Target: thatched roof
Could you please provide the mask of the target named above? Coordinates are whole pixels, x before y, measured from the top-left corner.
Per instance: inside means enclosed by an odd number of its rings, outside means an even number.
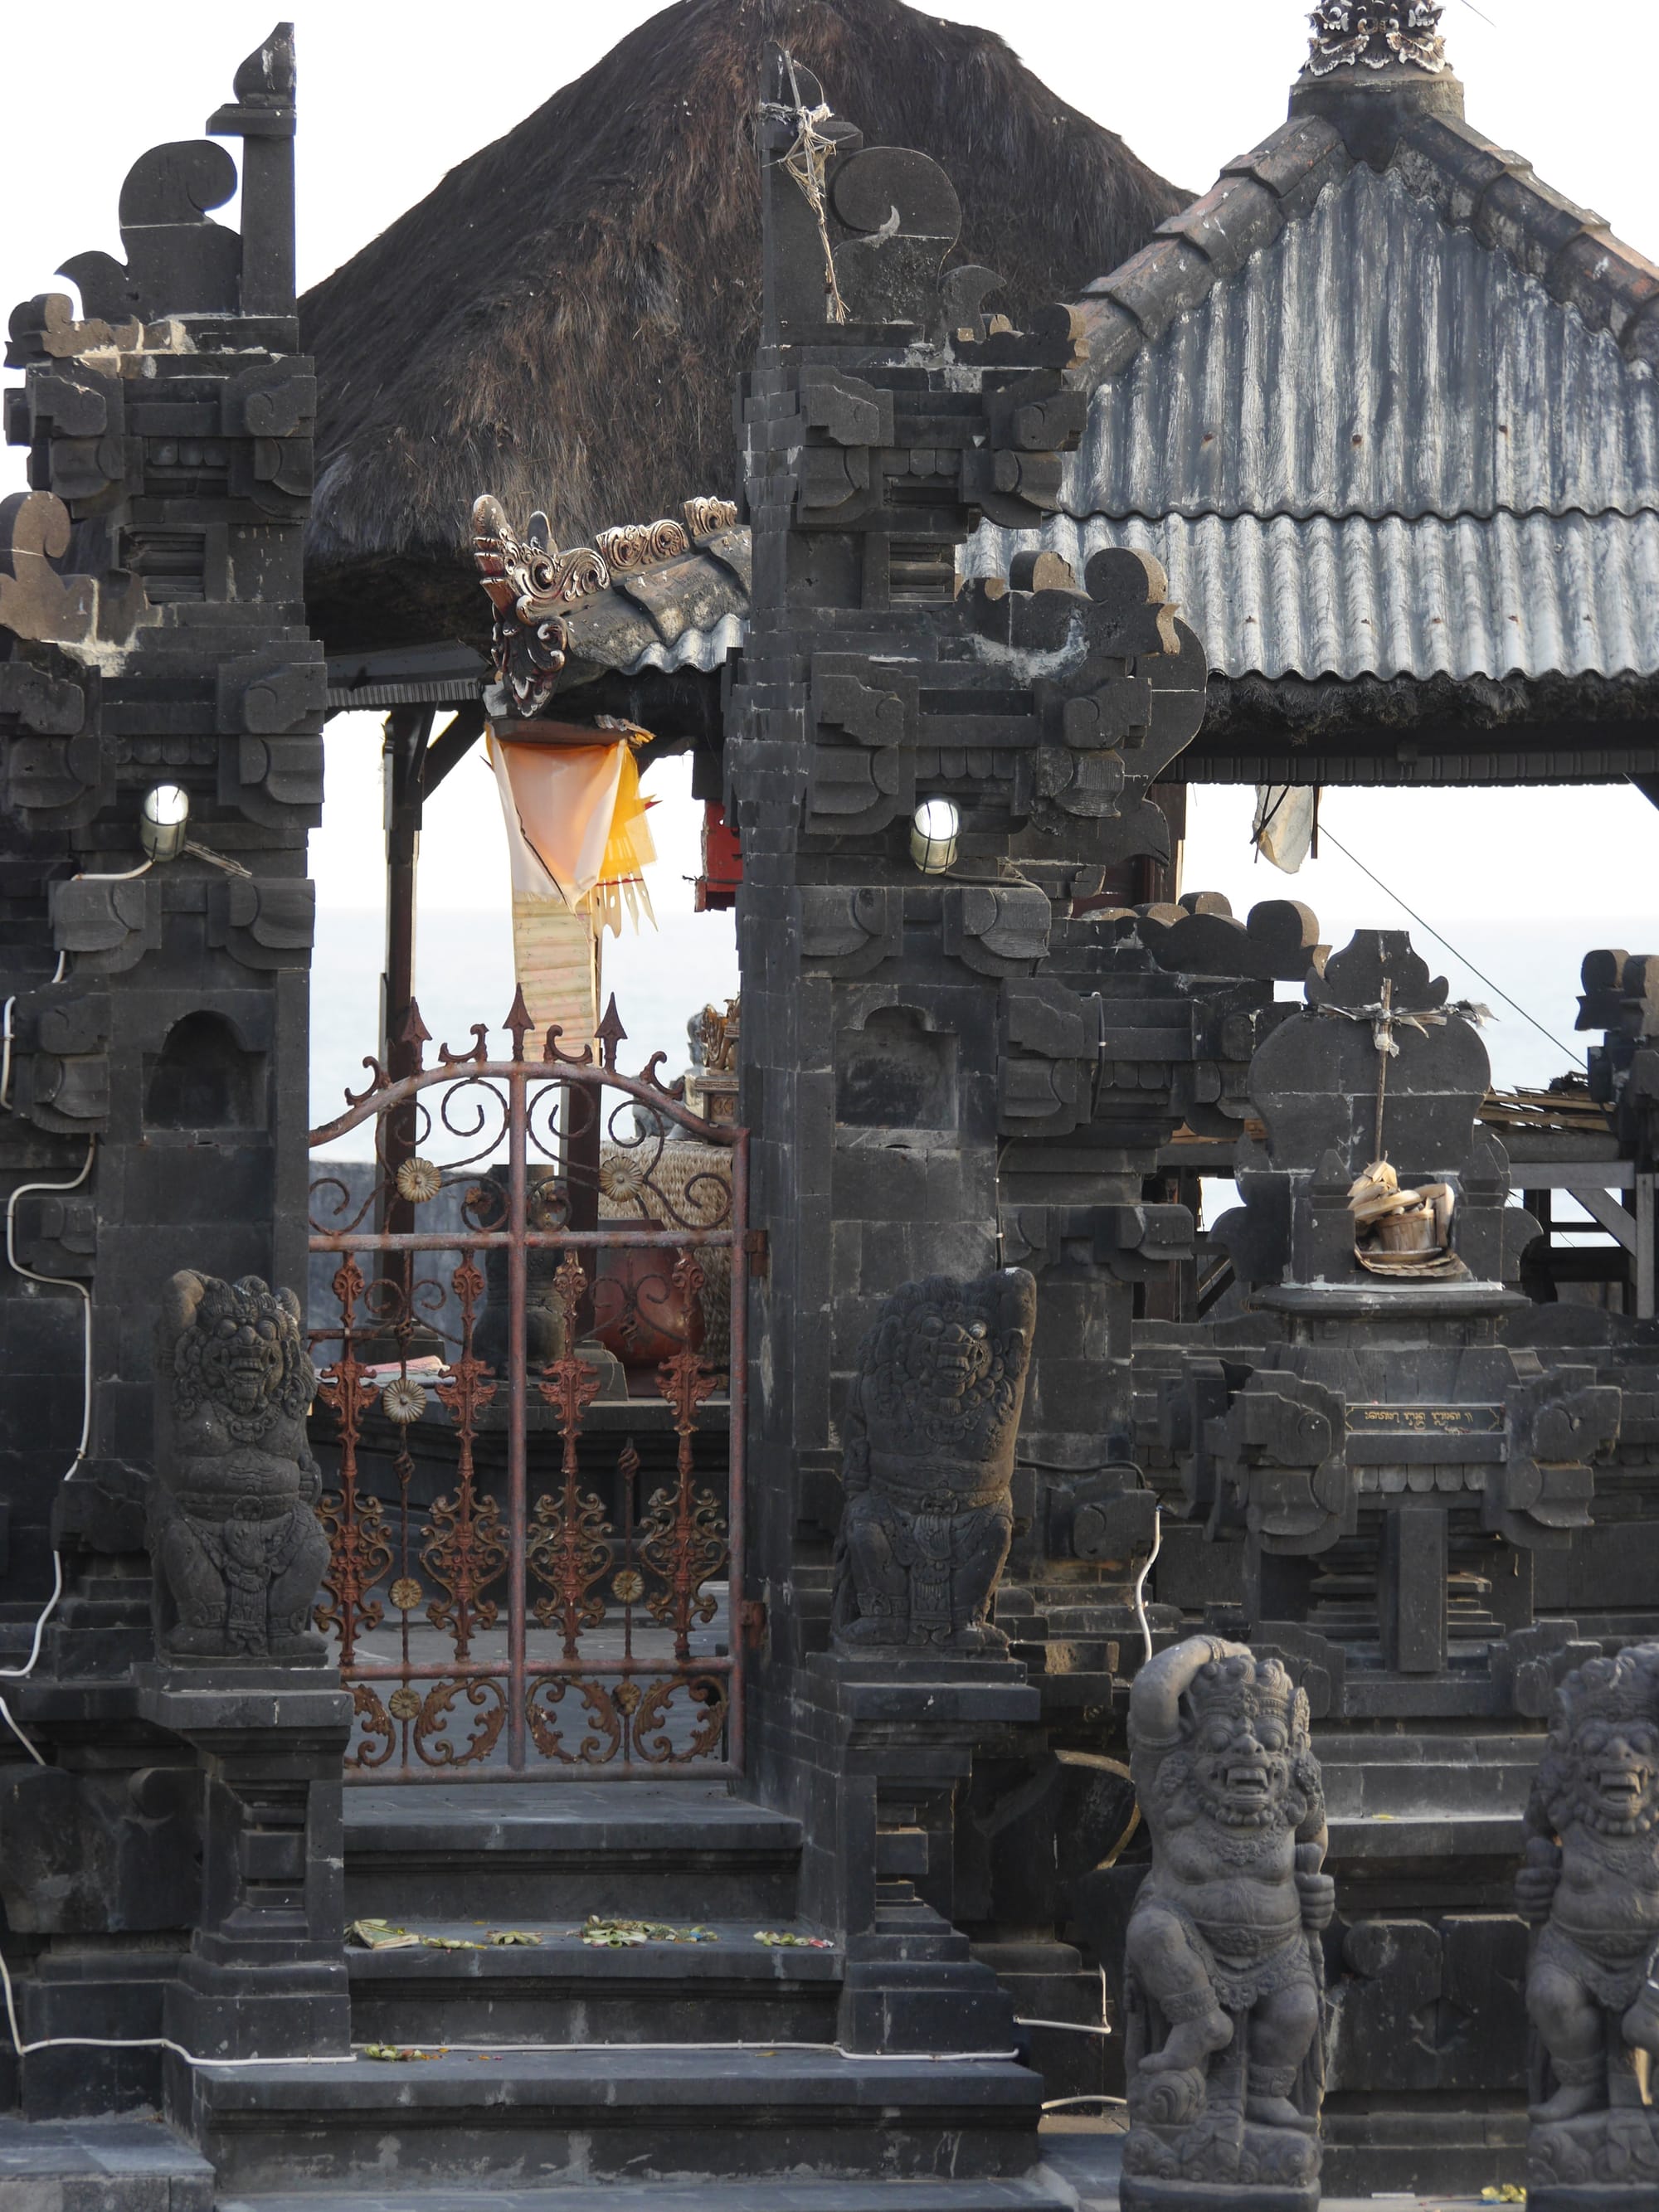
[[[822,78],[827,97],[874,143],[919,147],[947,168],[963,205],[961,257],[999,269],[1008,284],[998,304],[1013,317],[1080,288],[1133,252],[1188,197],[1148,170],[1121,141],[1047,89],[994,34],[917,13],[897,0],[678,0],[503,137],[475,155],[301,303],[304,343],[317,357],[320,390],[319,489],[307,562],[312,622],[333,653],[453,635],[483,641],[489,612],[473,572],[467,523],[473,498],[489,489],[518,516],[544,508],[560,544],[587,544],[605,526],[675,514],[688,495],[736,493],[732,387],[757,347],[760,283],[759,192],[752,120],[763,43],[776,37]]]

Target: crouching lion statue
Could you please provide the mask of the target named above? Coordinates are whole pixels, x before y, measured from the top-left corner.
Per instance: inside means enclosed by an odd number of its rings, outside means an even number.
[[[305,1419],[316,1388],[316,1374],[301,1335],[295,1296],[249,1275],[232,1284],[186,1269],[168,1283],[157,1332],[157,1462],[149,1505],[148,1541],[155,1577],[158,1645],[163,1658],[322,1662],[326,1648],[307,1620],[328,1557],[327,1540],[313,1512],[322,1478],[306,1442]]]

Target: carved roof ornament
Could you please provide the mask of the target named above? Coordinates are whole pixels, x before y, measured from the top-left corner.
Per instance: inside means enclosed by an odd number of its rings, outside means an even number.
[[[682,556],[690,550],[688,537],[681,524],[668,517],[648,523],[633,523],[612,526],[599,532],[595,541],[600,555],[613,572],[640,570]]]
[[[684,501],[682,509],[686,528],[694,539],[737,527],[739,511],[735,502],[710,495],[698,495]]]
[[[602,556],[587,548],[562,553],[552,544],[548,518],[538,511],[532,515],[525,539],[520,540],[510,529],[500,502],[488,494],[476,501],[472,514],[475,555],[483,586],[496,608],[527,625],[544,621],[562,607],[610,584],[610,573]]]
[[[522,716],[533,716],[546,704],[565,662],[568,635],[562,612],[575,602],[610,585],[611,574],[601,555],[587,548],[562,553],[553,544],[546,515],[532,514],[525,540],[513,533],[499,501],[487,494],[476,500],[472,513],[474,554],[483,586],[495,610],[491,654],[496,675]]]
[[[491,653],[495,673],[520,716],[530,719],[546,708],[571,647],[566,615],[618,583],[692,554],[694,540],[735,528],[738,514],[733,503],[702,495],[684,502],[684,523],[672,518],[612,526],[598,533],[595,547],[562,550],[554,544],[548,516],[539,511],[532,515],[523,539],[512,530],[500,501],[486,493],[475,501],[471,517],[473,550],[481,583],[496,611]]]
[[[1309,18],[1313,29],[1305,73],[1317,78],[1344,68],[1380,70],[1396,65],[1410,65],[1437,75],[1449,67],[1438,24],[1443,12],[1442,0],[1320,0]]]

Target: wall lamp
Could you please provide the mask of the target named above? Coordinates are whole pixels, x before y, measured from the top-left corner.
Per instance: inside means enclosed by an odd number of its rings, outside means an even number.
[[[173,861],[186,852],[234,876],[248,878],[252,872],[240,864],[187,837],[190,808],[189,792],[174,782],[161,782],[145,793],[139,809],[139,839],[146,857],[143,866]]]
[[[926,874],[945,873],[956,862],[961,817],[957,805],[947,798],[933,798],[923,800],[914,811],[910,840],[911,856],[917,868]]]
[[[139,836],[142,847],[150,862],[167,862],[176,859],[185,848],[189,813],[188,792],[174,782],[158,784],[146,792],[140,805]]]

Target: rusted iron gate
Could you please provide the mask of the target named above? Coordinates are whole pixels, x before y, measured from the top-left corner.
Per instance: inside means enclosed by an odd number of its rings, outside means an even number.
[[[511,1056],[491,1059],[483,1024],[470,1051],[422,1062],[428,1036],[413,1009],[397,1077],[370,1059],[371,1085],[310,1139],[313,1148],[369,1127],[375,1164],[368,1197],[322,1161],[311,1181],[310,1250],[337,1256],[329,1325],[310,1332],[337,1468],[317,1504],[331,1547],[318,1625],[333,1634],[356,1713],[346,1778],[377,1782],[732,1776],[741,1771],[747,1133],[698,1118],[658,1077],[659,1053],[638,1078],[619,1073],[614,1002],[600,1032],[600,1054],[525,1055],[532,1025],[520,995],[507,1021]],[[661,1485],[642,1500],[638,1431],[672,1453]],[[723,1498],[696,1447],[711,1444],[726,1411]],[[625,1376],[595,1335],[629,1352],[662,1353]],[[606,1446],[611,1502],[596,1488],[595,1443]],[[430,1224],[460,1186],[459,1222]],[[593,1436],[598,1399],[609,1435]]]

